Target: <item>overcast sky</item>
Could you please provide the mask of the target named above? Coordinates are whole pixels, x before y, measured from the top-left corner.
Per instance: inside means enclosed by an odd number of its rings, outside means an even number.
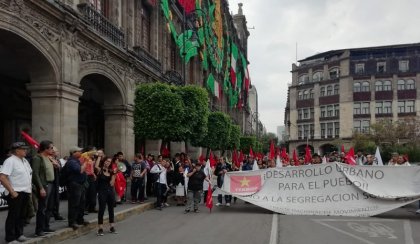
[[[291,83],[291,66],[296,60],[296,42],[298,60],[321,52],[338,49],[420,42],[420,1],[415,0],[300,0],[229,0],[231,13],[237,14],[238,8],[238,3],[243,2],[243,11],[248,23],[250,33],[248,41],[248,58],[250,62],[249,70],[252,84],[256,86],[258,92],[260,117],[269,132],[276,132],[276,127],[284,124],[284,113],[287,97],[288,83]]]

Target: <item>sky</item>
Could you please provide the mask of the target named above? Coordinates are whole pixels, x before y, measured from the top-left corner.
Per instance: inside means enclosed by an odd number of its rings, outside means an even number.
[[[266,127],[268,132],[276,132],[276,127],[284,124],[284,111],[286,106],[288,85],[292,80],[291,70],[292,63],[321,52],[340,49],[388,45],[420,42],[420,1],[416,0],[276,0],[228,0],[231,12],[236,15],[238,11],[238,3],[243,3],[243,13],[246,17],[250,35],[248,39],[248,59],[250,63],[249,70],[252,84],[257,87],[260,119]]]

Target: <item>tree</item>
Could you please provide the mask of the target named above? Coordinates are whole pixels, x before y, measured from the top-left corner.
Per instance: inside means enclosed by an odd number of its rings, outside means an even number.
[[[254,136],[245,136],[240,138],[240,149],[245,153],[249,153],[251,146],[254,150],[256,147],[256,137]]]
[[[262,135],[262,136],[259,140],[260,143],[262,143],[262,147],[261,152],[263,152],[265,155],[270,149],[271,141],[273,141],[275,146],[276,145],[277,145],[278,140],[277,136],[273,133],[269,133]]]
[[[208,130],[208,119],[209,115],[208,100],[208,92],[203,88],[196,86],[187,86],[183,87],[180,87],[177,91],[182,98],[184,105],[185,111],[181,118],[182,122],[186,127],[186,136],[194,146],[198,145],[202,142],[206,135]]]
[[[231,127],[230,133],[230,137],[229,139],[230,141],[227,149],[231,149],[231,150],[235,149],[239,149],[240,145],[240,139],[241,133],[240,128],[238,125],[232,124]]]
[[[137,137],[145,139],[161,139],[169,141],[179,141],[186,140],[187,130],[182,119],[180,119],[185,112],[183,101],[180,95],[174,92],[174,87],[160,83],[154,83],[152,84],[143,84],[138,86],[136,90],[134,117],[134,130]]]
[[[223,150],[227,148],[229,144],[230,140],[229,140],[231,125],[231,120],[228,115],[221,112],[211,112],[208,118],[208,131],[207,135],[201,145],[214,150]]]

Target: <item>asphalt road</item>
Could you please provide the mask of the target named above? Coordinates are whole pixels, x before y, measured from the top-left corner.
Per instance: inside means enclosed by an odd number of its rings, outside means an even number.
[[[269,211],[243,202],[238,199],[238,203],[229,207],[214,207],[212,214],[202,204],[200,208],[201,212],[184,214],[183,207],[170,206],[162,211],[151,210],[139,215],[131,217],[117,224],[118,234],[106,234],[102,237],[97,237],[95,231],[79,238],[65,241],[64,243],[146,243],[150,244],[183,243],[193,244],[198,243],[235,243],[252,244],[256,243],[307,244],[335,244],[339,243],[348,244],[415,244],[420,242],[420,216],[414,214],[418,204],[412,204],[404,208],[400,208],[377,217],[363,218],[321,216],[289,216],[274,214]]]

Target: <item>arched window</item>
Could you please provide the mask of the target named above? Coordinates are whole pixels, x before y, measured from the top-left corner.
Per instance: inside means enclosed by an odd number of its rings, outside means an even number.
[[[304,92],[300,91],[298,93],[298,100],[302,100],[303,98],[303,93]]]
[[[330,96],[332,95],[332,90],[333,90],[331,85],[328,85],[327,88],[327,94],[325,95]]]
[[[334,87],[334,89],[333,94],[336,95],[339,93],[339,84],[335,84]]]
[[[376,81],[375,84],[375,91],[382,91],[383,90],[383,86],[382,81]]]
[[[415,89],[415,84],[414,80],[410,79],[406,81],[406,88],[407,90],[411,90]]]
[[[320,90],[320,94],[321,98],[323,96],[325,96],[326,88],[325,87],[321,87]]]
[[[387,80],[383,82],[383,90],[386,91],[390,91],[392,90],[392,86],[391,81]]]
[[[309,91],[307,90],[306,89],[303,93],[303,99],[309,99]]]
[[[368,81],[364,81],[362,84],[362,88],[361,91],[366,92],[370,91],[370,83]]]
[[[313,89],[310,89],[309,92],[309,98],[312,99],[314,98],[314,93]]]
[[[403,80],[398,80],[397,83],[397,89],[400,90],[405,90],[405,81]]]
[[[308,74],[302,74],[304,75],[300,75],[298,78],[298,84],[300,85],[308,83],[309,79]]]
[[[339,70],[340,71],[338,67],[333,67],[335,68],[331,68],[329,71],[330,80],[331,79],[335,79],[339,77],[339,72],[340,74]]]
[[[312,79],[314,83],[315,82],[323,80],[323,72],[321,71],[316,71],[313,75]]]
[[[354,83],[353,88],[353,92],[360,92],[361,90],[361,84],[359,82],[355,82],[357,83]]]

